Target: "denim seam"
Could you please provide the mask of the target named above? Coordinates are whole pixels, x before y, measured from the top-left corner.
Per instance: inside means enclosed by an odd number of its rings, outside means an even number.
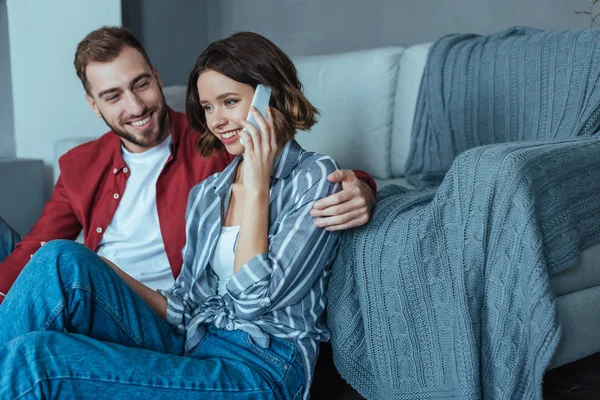
[[[297,400],[303,398],[304,396],[305,389],[303,384],[301,384],[297,393],[294,395],[293,400]]]
[[[268,361],[273,362],[277,364],[285,370],[289,370],[289,366],[282,360],[268,353],[263,350],[258,346],[252,342],[249,335],[245,335],[245,340],[250,350],[260,356],[264,357]]]
[[[64,310],[65,306],[63,299],[61,299],[56,306],[55,306],[50,315],[42,325],[42,326],[41,330],[46,331],[51,324],[53,323],[63,310]]]
[[[84,285],[77,283],[73,283],[71,289],[75,289],[82,290],[88,292],[93,299],[94,300],[108,313],[123,331],[139,348],[145,348],[142,344],[143,342],[138,336],[123,323],[123,321],[118,314],[114,312],[111,306],[101,298],[96,295],[89,285]]]
[[[294,355],[290,364],[290,367],[286,374],[284,379],[281,383],[285,385],[285,381],[288,377],[292,375],[292,370],[293,370],[302,377],[299,390],[296,393],[293,398],[295,400],[299,398],[303,398],[306,390],[305,386],[307,378],[307,373],[304,368],[303,357],[296,347],[294,350]]]
[[[47,377],[40,379],[33,383],[32,387],[17,396],[14,400],[17,400],[31,393],[40,383],[48,381],[69,379],[76,380],[82,380],[116,384],[127,386],[139,386],[147,388],[166,389],[182,390],[196,392],[233,392],[237,393],[244,392],[267,393],[272,394],[272,388],[256,388],[246,389],[234,388],[230,389],[222,388],[218,389],[210,388],[199,388],[177,387],[166,385],[161,385],[146,383],[138,383],[122,381],[117,381],[105,378],[91,378],[71,376],[56,376],[54,377]]]

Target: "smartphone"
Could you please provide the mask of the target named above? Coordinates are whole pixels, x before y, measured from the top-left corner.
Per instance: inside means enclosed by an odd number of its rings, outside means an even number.
[[[258,83],[252,101],[251,106],[253,106],[258,110],[262,117],[266,120],[266,110],[269,105],[270,98],[271,94],[271,88],[263,85]],[[254,117],[251,110],[250,110],[246,119],[247,121],[251,123],[260,131],[260,128]],[[244,145],[243,139],[240,137],[240,144]]]

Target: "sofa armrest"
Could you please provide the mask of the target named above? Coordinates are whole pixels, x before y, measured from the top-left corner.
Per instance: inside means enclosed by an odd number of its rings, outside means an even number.
[[[34,225],[41,212],[44,205],[45,195],[45,175],[44,164],[42,160],[24,159],[0,159],[0,194],[0,216],[22,236],[26,234]]]
[[[600,153],[600,137],[593,136],[557,140],[514,142],[477,147],[463,152],[456,158],[435,197],[460,196],[460,203],[468,208],[470,213],[479,213],[475,208],[482,206],[496,210],[487,217],[494,219],[496,215],[534,215],[534,221],[520,220],[520,224],[534,223],[543,243],[544,258],[551,276],[576,264],[582,251],[600,242]],[[494,224],[498,226],[498,221],[489,220],[484,225]],[[475,195],[480,201],[485,195],[485,202],[474,202]],[[461,191],[461,185],[470,189]],[[514,213],[510,209],[523,211]]]

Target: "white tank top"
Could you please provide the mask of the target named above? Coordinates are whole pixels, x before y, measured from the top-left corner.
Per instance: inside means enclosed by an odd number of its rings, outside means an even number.
[[[218,294],[222,296],[227,292],[226,285],[233,275],[235,252],[240,226],[222,226],[219,238],[212,258],[210,262],[211,267],[218,277]]]

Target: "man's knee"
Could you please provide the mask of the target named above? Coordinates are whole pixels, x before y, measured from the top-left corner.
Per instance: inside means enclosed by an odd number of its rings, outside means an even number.
[[[81,245],[71,240],[58,239],[56,240],[52,240],[44,244],[35,254],[37,256],[50,257],[54,258],[58,257],[63,254],[76,251],[80,251]]]
[[[58,273],[60,276],[64,272],[72,273],[80,267],[84,267],[88,264],[82,261],[90,257],[96,257],[95,253],[80,244],[70,240],[52,240],[43,245],[33,256],[28,265],[25,269],[37,276],[41,275],[46,276]]]
[[[41,246],[41,248],[33,255],[32,260],[42,263],[46,265],[55,264],[52,262],[56,262],[60,264],[65,263],[72,264],[73,261],[83,259],[92,256],[96,254],[84,246],[80,244],[70,240],[59,239],[50,241]]]

